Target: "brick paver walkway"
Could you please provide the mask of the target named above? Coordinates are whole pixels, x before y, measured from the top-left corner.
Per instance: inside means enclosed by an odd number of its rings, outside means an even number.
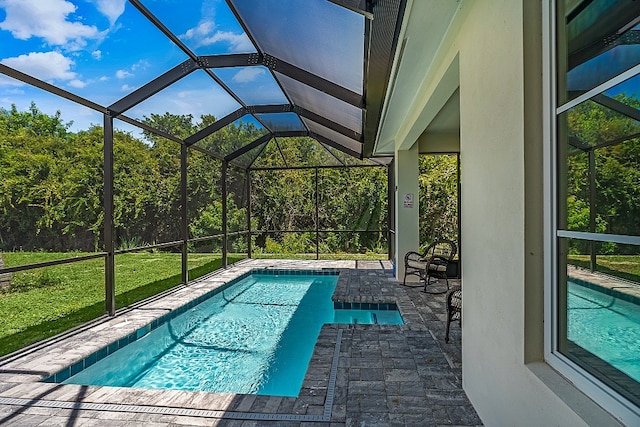
[[[0,425],[31,426],[143,426],[206,425],[247,427],[254,426],[398,426],[481,425],[480,421],[461,387],[460,327],[452,326],[450,343],[444,343],[444,295],[427,295],[418,288],[403,287],[392,279],[389,262],[251,260],[236,265],[207,279],[181,288],[163,298],[121,313],[112,318],[0,362]],[[160,315],[253,268],[303,269],[340,268],[341,274],[333,300],[362,303],[395,302],[399,307],[406,325],[326,325],[322,329],[299,396],[295,398],[265,396],[51,384],[38,381],[66,366],[81,360],[118,337],[127,336]]]

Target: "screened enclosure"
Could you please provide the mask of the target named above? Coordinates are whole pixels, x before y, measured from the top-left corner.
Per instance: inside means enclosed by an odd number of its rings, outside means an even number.
[[[121,308],[247,257],[297,254],[311,258],[365,254],[392,257],[391,158],[369,158],[377,130],[406,1],[329,0],[262,2],[242,0],[138,1],[97,2],[58,0],[50,2],[5,3],[0,6],[0,193],[2,199],[0,245],[3,305],[14,314],[22,310],[25,296],[45,288],[49,291],[23,330],[20,319],[8,320],[0,340],[4,353],[43,338],[36,330],[44,325],[53,334]],[[62,301],[74,301],[71,307],[61,311]]]

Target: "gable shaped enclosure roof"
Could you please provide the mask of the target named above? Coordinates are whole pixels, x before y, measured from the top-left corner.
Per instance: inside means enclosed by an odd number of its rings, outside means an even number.
[[[260,166],[258,158],[266,153],[281,153],[283,165],[290,166],[281,147],[285,138],[297,137],[322,154],[315,156],[322,165],[389,164],[390,158],[366,159],[375,139],[405,6],[406,0],[286,0],[268,1],[246,0],[137,0],[105,2],[82,0],[55,0],[46,7],[35,1],[0,3],[0,73],[12,78],[13,85],[26,83],[127,123],[203,151],[244,169]],[[166,113],[216,117],[191,135],[171,135],[161,129],[151,128],[144,118]],[[249,136],[243,141],[222,142],[217,133],[232,125],[247,127]]]

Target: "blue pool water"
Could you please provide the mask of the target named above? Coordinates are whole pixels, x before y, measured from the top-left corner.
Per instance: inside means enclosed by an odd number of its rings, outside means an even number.
[[[635,304],[578,284],[569,281],[568,286],[568,338],[580,346],[636,380],[640,382],[640,306]]]
[[[326,323],[375,323],[402,324],[398,310],[334,310],[334,304],[331,300],[337,281],[337,275],[292,276],[288,275],[253,274],[163,324],[144,336],[62,382],[75,384],[122,386],[129,387],[294,396],[298,394],[321,327]]]

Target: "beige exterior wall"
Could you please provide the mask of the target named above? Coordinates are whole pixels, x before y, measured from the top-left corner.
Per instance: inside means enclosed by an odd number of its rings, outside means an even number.
[[[460,151],[460,138],[459,133],[423,133],[418,140],[419,150],[420,153],[456,153]]]
[[[525,127],[526,119],[541,123],[541,116],[526,118],[524,112],[525,99],[523,49],[523,11],[521,2],[507,1],[490,1],[472,5],[458,35],[460,42],[461,163],[464,179],[462,194],[463,277],[464,295],[463,378],[464,388],[486,425],[580,425],[585,423],[534,376],[525,364],[525,269]],[[537,229],[537,233],[542,240],[543,229]],[[538,329],[543,329],[540,315]],[[543,283],[539,282],[539,291],[543,291]],[[542,141],[529,141],[540,146]],[[530,164],[531,169],[543,166]],[[540,252],[529,256],[540,257]]]
[[[395,153],[396,164],[402,164],[402,167],[395,168],[395,181],[396,185],[395,194],[395,226],[396,252],[397,256],[396,265],[396,280],[403,281],[405,271],[403,258],[406,253],[410,251],[417,251],[419,247],[419,237],[416,231],[419,226],[419,203],[418,198],[419,190],[418,175],[419,177],[418,152],[418,144],[414,144],[411,149],[399,151]],[[413,195],[413,205],[405,207],[404,198],[407,194]],[[412,275],[406,278],[408,282],[413,282],[418,280],[418,276]]]
[[[435,96],[440,104],[443,92],[437,88],[439,79],[450,92],[452,70],[458,73],[460,99],[460,142],[462,181],[461,195],[463,272],[463,386],[484,423],[490,426],[554,426],[617,425],[617,421],[544,363],[544,343],[543,214],[542,47],[541,0],[470,0],[459,2],[459,8],[430,66],[422,70],[422,82],[415,98],[406,100],[408,113],[403,121],[385,124],[382,136],[389,135],[398,150],[414,144],[413,136],[428,126],[430,98]],[[429,7],[418,0],[414,0],[406,35],[414,38],[427,23],[419,21],[421,7]],[[402,157],[397,157],[397,168],[403,169]],[[397,81],[402,81],[402,68]]]

